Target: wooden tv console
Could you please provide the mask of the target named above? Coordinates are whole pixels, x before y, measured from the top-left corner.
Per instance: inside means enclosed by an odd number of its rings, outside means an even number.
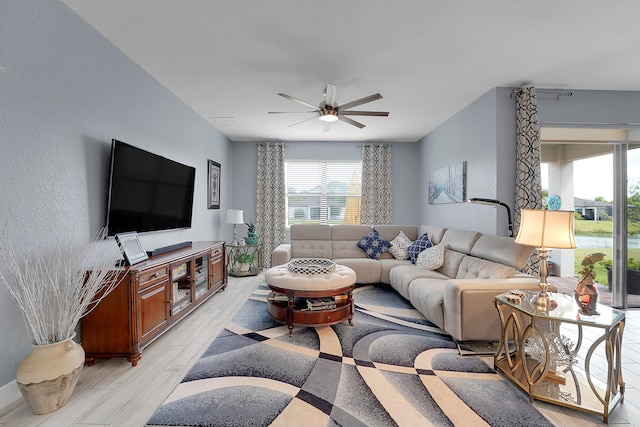
[[[86,354],[86,362],[90,367],[97,358],[124,357],[135,367],[140,358],[142,350],[154,340],[218,291],[226,289],[225,254],[224,242],[216,241],[195,242],[189,247],[154,256],[141,263],[126,267],[113,268],[121,272],[123,278],[119,285],[86,316],[81,320],[81,342]]]

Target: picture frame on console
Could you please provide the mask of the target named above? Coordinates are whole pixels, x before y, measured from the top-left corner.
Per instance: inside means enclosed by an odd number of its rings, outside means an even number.
[[[119,233],[114,236],[125,259],[126,265],[133,265],[148,259],[148,255],[139,239],[137,232],[129,232],[125,233]]]
[[[208,160],[208,209],[220,209],[220,191],[221,169],[221,165],[213,160]]]

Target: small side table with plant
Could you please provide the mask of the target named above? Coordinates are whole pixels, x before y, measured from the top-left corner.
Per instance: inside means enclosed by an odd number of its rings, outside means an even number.
[[[227,270],[228,274],[236,277],[245,276],[253,276],[258,274],[261,269],[261,261],[260,257],[261,249],[261,244],[251,245],[231,245],[227,245]]]

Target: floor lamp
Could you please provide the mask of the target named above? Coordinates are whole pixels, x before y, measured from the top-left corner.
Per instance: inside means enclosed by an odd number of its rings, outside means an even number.
[[[530,300],[535,308],[544,311],[551,308],[555,305],[551,296],[547,291],[549,286],[547,282],[548,272],[547,258],[549,248],[564,249],[571,249],[576,248],[574,237],[574,211],[523,209],[521,213],[521,220],[519,230],[514,242],[523,245],[536,247],[540,258],[539,282],[540,292]]]
[[[513,237],[513,226],[510,207],[505,203],[495,199],[481,198],[469,198],[469,202],[475,203],[492,206],[496,206],[498,205],[503,207],[507,210],[508,222],[509,237]]]
[[[233,240],[232,245],[237,246],[239,245],[236,235],[236,224],[244,224],[243,215],[243,210],[231,209],[227,210],[226,222],[232,224],[233,224]]]

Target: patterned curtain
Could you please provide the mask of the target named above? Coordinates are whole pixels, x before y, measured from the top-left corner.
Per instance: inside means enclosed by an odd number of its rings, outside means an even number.
[[[541,186],[541,177],[540,166],[541,158],[540,129],[537,111],[537,101],[535,87],[521,88],[517,93],[516,108],[517,132],[516,136],[517,150],[516,169],[517,167],[514,224],[514,230],[516,234],[519,228],[522,209],[542,209]],[[522,270],[529,274],[537,274],[539,267],[539,258],[535,252]]]
[[[363,144],[362,178],[361,209],[361,224],[391,224],[392,220],[392,193],[391,170],[391,144]]]
[[[256,228],[262,244],[261,250],[262,268],[269,268],[271,263],[270,254],[277,246],[285,241],[286,223],[285,200],[284,147],[284,143],[259,143],[258,148],[256,197]]]

